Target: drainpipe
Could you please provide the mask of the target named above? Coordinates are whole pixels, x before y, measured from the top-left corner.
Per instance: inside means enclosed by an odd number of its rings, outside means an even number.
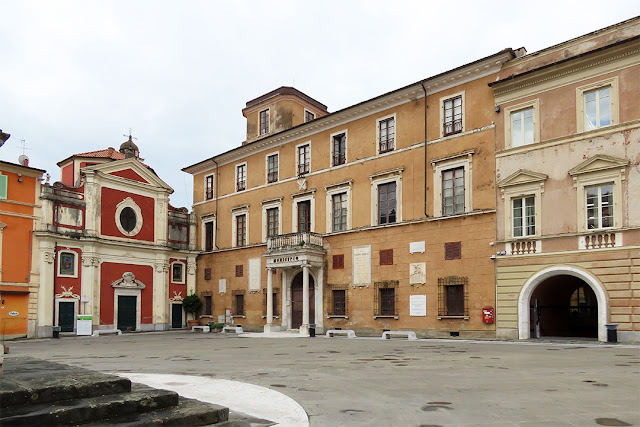
[[[427,137],[427,91],[424,85],[424,81],[420,82],[424,92],[424,213],[426,218],[430,217],[427,212],[427,166],[427,144],[428,146]]]
[[[216,249],[219,249],[217,245],[218,225],[218,220],[217,216],[218,206],[219,195],[218,191],[219,187],[218,181],[219,183],[219,175],[218,171],[219,167],[218,163],[212,158],[211,160],[215,163],[216,167],[215,177],[216,181],[215,180],[216,190],[216,194],[215,215],[216,220],[215,222],[216,226],[215,228],[214,245]]]

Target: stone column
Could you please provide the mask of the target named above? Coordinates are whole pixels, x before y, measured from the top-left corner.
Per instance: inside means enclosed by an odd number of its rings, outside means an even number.
[[[303,268],[303,315],[302,324],[299,330],[300,335],[308,336],[309,334],[309,278],[309,265],[304,263]]]
[[[267,268],[267,281],[266,316],[266,324],[264,328],[265,333],[271,332],[273,328],[273,278],[272,280],[273,272],[273,268]]]
[[[38,295],[37,322],[36,333],[37,337],[51,337],[52,333],[54,306],[54,285],[55,263],[55,245],[53,241],[41,239],[39,243],[40,285]]]

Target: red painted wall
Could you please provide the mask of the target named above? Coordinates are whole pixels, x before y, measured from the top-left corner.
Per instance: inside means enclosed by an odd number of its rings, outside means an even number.
[[[180,295],[183,299],[187,295],[186,290],[186,277],[187,273],[186,268],[187,263],[186,259],[182,259],[170,258],[169,261],[170,264],[169,277],[170,282],[169,287],[169,298],[173,298],[176,295]],[[172,268],[172,264],[175,260],[184,263],[184,284],[174,283],[173,281]]]
[[[114,189],[103,187],[101,191],[101,234],[108,236],[121,237],[152,242],[154,241],[154,224],[155,220],[154,211],[154,199],[149,197],[142,196]],[[131,197],[141,209],[143,220],[143,226],[139,233],[135,236],[131,237],[123,235],[118,229],[116,225],[115,213],[117,204],[128,197]]]
[[[148,181],[147,181],[134,171],[131,169],[124,169],[126,170],[116,171],[109,174],[129,179],[134,180],[139,182],[148,183]]]
[[[62,173],[61,182],[72,186],[74,183],[73,162],[68,165],[63,167],[61,171]]]
[[[68,290],[72,287],[71,291],[75,294],[82,296],[81,291],[81,265],[82,250],[79,248],[68,248],[60,246],[56,247],[55,282],[55,295],[63,293],[63,286]],[[59,276],[58,270],[59,262],[58,257],[61,250],[77,253],[75,261],[77,265],[77,278],[66,277],[64,276]],[[79,309],[82,304],[78,304]]]
[[[114,313],[114,294],[115,288],[112,287],[112,283],[119,279],[122,279],[123,274],[127,272],[133,273],[136,279],[145,284],[146,288],[141,291],[141,323],[145,324],[149,324],[153,323],[153,267],[127,264],[103,262],[101,265],[100,292],[100,324],[115,324]]]

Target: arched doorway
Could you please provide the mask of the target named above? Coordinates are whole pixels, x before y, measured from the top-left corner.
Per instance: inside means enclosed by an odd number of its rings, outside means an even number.
[[[606,293],[600,282],[588,273],[578,268],[561,266],[551,267],[534,274],[523,287],[519,297],[518,305],[519,339],[526,339],[536,337],[538,327],[541,336],[596,337],[601,341],[606,341],[606,329],[605,324],[608,318],[608,309]]]
[[[291,309],[291,322],[292,320],[291,329],[297,329],[302,325],[303,319],[303,272],[299,272],[293,279],[291,287],[291,296],[292,300]],[[309,274],[309,322],[314,324],[315,318],[315,282],[311,274]]]
[[[578,337],[597,338],[597,299],[595,293],[586,282],[579,278],[567,275],[559,275],[548,278],[540,283],[532,293],[530,305],[531,309],[530,336],[535,337]]]

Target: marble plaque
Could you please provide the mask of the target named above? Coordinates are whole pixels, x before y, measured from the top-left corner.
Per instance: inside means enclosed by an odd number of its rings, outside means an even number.
[[[426,316],[426,295],[410,295],[410,316],[422,316],[422,317]]]
[[[260,291],[261,287],[261,258],[252,258],[248,260],[249,268],[249,285],[248,290],[254,292]]]
[[[410,245],[410,252],[411,254],[416,253],[424,253],[425,251],[425,241],[419,241],[417,242],[411,242]]]
[[[226,279],[220,279],[219,282],[219,293],[225,293],[226,291]]]
[[[371,281],[371,245],[365,245],[363,246],[354,246],[352,249],[352,255],[353,273],[352,275],[353,285],[362,286],[370,285]]]
[[[422,284],[426,283],[426,263],[410,263],[410,284]]]

